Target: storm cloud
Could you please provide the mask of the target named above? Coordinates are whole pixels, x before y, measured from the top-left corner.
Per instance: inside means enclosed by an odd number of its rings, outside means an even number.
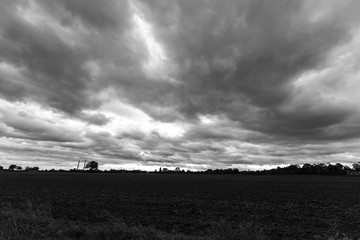
[[[152,0],[104,1],[46,0],[8,0],[0,3],[0,165],[22,160],[25,152],[35,148],[43,158],[39,163],[45,166],[70,166],[80,158],[98,159],[100,166],[172,167],[179,166],[186,168],[271,166],[281,164],[336,161],[346,163],[358,161],[360,154],[356,147],[360,136],[360,98],[358,92],[360,88],[358,63],[360,59],[359,2],[354,0],[343,1],[337,0],[323,1],[255,0],[204,0],[192,1]],[[35,161],[36,151],[32,151],[28,161]],[[60,157],[59,151],[66,152],[67,161]],[[19,146],[20,142],[26,142],[26,148]]]

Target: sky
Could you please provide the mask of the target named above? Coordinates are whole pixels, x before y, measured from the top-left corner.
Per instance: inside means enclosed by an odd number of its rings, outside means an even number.
[[[293,164],[338,162],[349,165],[360,160],[360,17],[360,0],[268,0],[46,0],[2,0],[0,4],[0,165],[38,166],[42,169],[68,169],[76,167],[78,161],[98,161],[100,169],[154,169],[162,167],[198,170],[213,168],[263,169]]]

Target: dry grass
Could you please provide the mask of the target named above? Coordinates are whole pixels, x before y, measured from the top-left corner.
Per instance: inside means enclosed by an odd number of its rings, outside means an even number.
[[[45,239],[97,239],[102,240],[113,239],[126,240],[124,239],[151,240],[236,240],[240,239],[247,240],[262,240],[269,239],[263,232],[261,228],[254,223],[241,223],[235,228],[225,221],[215,224],[207,233],[202,236],[189,236],[181,234],[163,232],[147,226],[129,226],[121,220],[114,217],[106,210],[98,210],[97,215],[104,220],[101,223],[93,224],[82,222],[77,222],[61,219],[53,219],[51,212],[51,205],[47,203],[39,204],[35,206],[30,201],[26,201],[23,207],[17,208],[12,207],[11,204],[4,204],[0,209],[0,239],[8,240]],[[313,238],[317,240],[323,239],[334,240],[352,240],[352,237],[332,231],[323,235],[317,235]]]
[[[323,235],[316,235],[315,238],[316,240],[320,240],[324,239],[329,240],[354,240],[354,238],[350,237],[343,233],[335,232],[330,232],[332,233],[327,233]]]
[[[0,210],[0,239],[95,239],[121,239],[164,240],[232,240],[243,239],[247,240],[260,239],[267,239],[260,228],[252,223],[239,224],[238,228],[233,228],[231,225],[224,221],[214,225],[205,236],[189,236],[181,234],[163,232],[147,226],[129,226],[121,220],[114,217],[106,210],[102,210],[98,211],[98,216],[104,220],[101,223],[93,224],[82,222],[77,222],[61,219],[53,219],[51,212],[51,205],[47,203],[38,204],[36,207],[29,201],[19,208],[15,208],[10,204],[3,204]]]

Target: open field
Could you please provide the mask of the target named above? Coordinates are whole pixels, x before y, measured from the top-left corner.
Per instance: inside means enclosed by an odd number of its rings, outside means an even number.
[[[212,235],[215,229],[224,226],[236,232],[245,226],[249,226],[270,239],[317,239],[329,236],[347,236],[355,239],[360,238],[360,178],[356,176],[266,176],[220,175],[166,174],[61,173],[29,172],[0,172],[0,202],[2,209],[17,211],[26,211],[30,208],[37,210],[37,205],[46,208],[45,215],[56,221],[68,222],[90,226],[98,226],[113,219],[119,220],[130,229],[139,227],[155,229],[163,234],[178,234],[182,236],[202,237]]]

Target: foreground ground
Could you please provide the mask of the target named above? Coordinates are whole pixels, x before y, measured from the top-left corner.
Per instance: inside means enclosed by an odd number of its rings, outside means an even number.
[[[140,236],[154,236],[150,239],[183,239],[187,238],[210,239],[235,239],[242,234],[251,238],[288,239],[320,239],[327,238],[356,239],[360,238],[360,178],[356,176],[267,176],[164,174],[57,173],[33,172],[0,172],[0,225],[7,227],[0,228],[0,238],[20,238],[25,234],[32,234],[33,238],[45,237],[67,237],[72,238],[98,236],[95,238],[111,239],[124,233],[124,239],[145,238]],[[48,234],[40,231],[52,232]],[[253,236],[248,232],[254,232]]]

